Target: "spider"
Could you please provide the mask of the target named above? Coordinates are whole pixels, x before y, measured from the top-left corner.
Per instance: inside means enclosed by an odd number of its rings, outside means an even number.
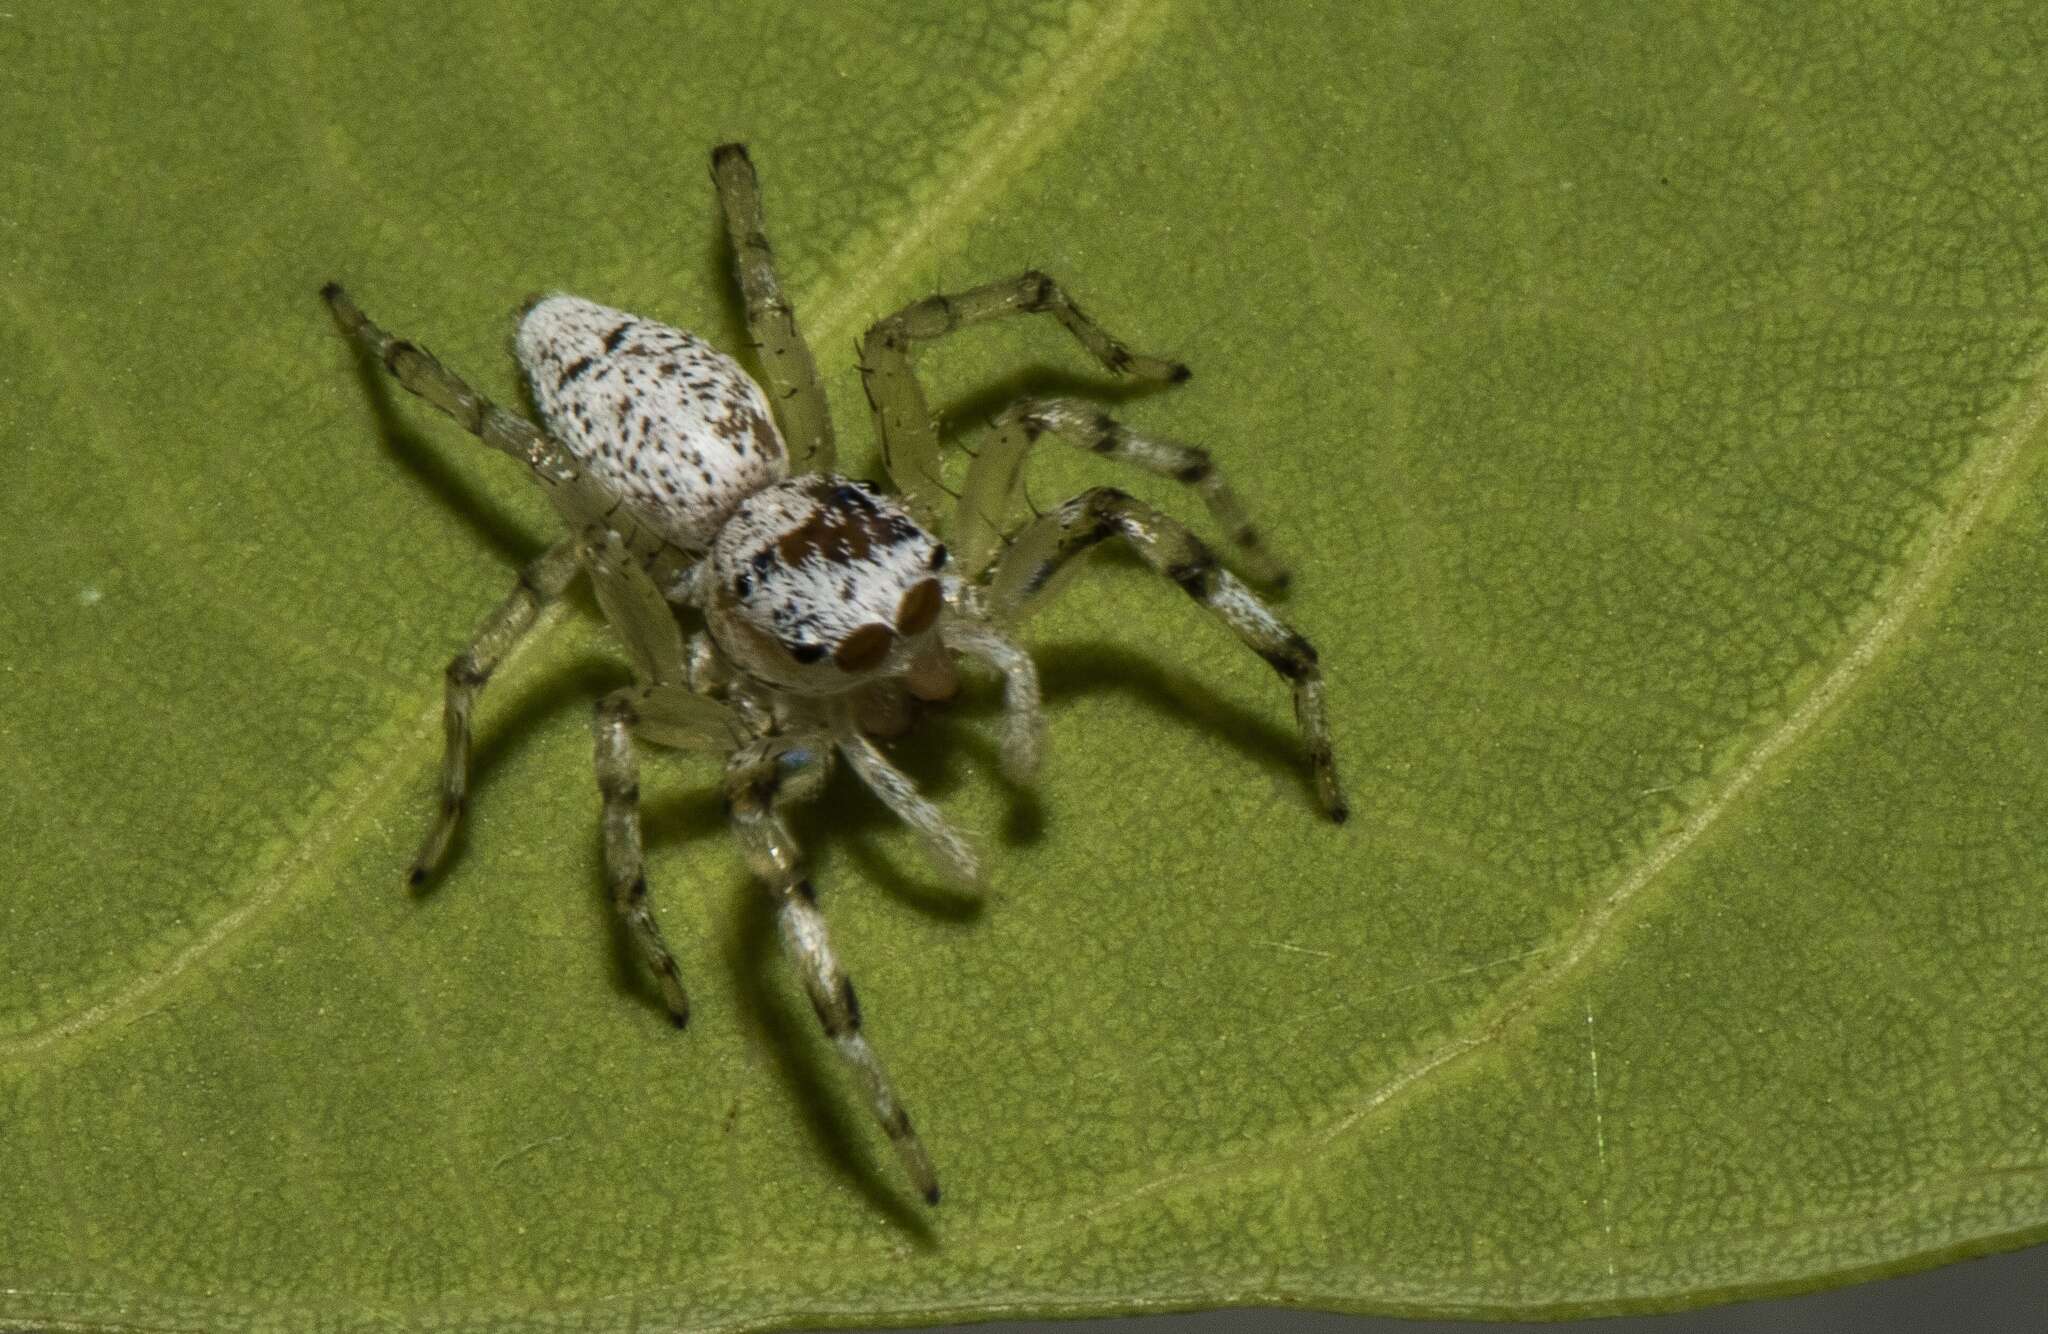
[[[753,164],[742,144],[724,144],[710,155],[750,334],[768,389],[694,335],[566,294],[528,300],[513,344],[546,430],[488,401],[421,347],[383,331],[333,282],[321,291],[342,332],[395,378],[489,446],[524,462],[570,533],[523,569],[515,588],[447,667],[439,806],[408,875],[415,886],[442,865],[468,800],[472,710],[494,669],[579,574],[588,574],[600,609],[630,658],[635,681],[596,704],[594,730],[606,881],[614,904],[678,1028],[690,1013],[680,971],[651,910],[643,862],[636,741],[721,757],[731,826],[750,869],[774,901],[780,939],[827,1035],[856,1079],[918,1193],[935,1205],[941,1192],[931,1160],[867,1037],[852,983],[834,952],[784,812],[818,795],[839,759],[913,830],[945,879],[972,888],[983,875],[973,847],[875,744],[905,729],[917,702],[944,700],[956,690],[955,658],[975,659],[1003,678],[1002,770],[1028,781],[1041,759],[1043,724],[1036,668],[1010,632],[1053,596],[1082,553],[1113,538],[1215,615],[1289,683],[1323,812],[1345,819],[1315,650],[1179,523],[1117,489],[1096,486],[1026,523],[1005,528],[1029,448],[1049,436],[1175,480],[1197,491],[1255,577],[1277,585],[1286,573],[1265,554],[1243,507],[1204,451],[1138,434],[1079,400],[1026,398],[999,414],[956,499],[941,482],[939,440],[910,356],[915,346],[1003,316],[1048,313],[1111,373],[1167,384],[1188,379],[1185,365],[1134,353],[1082,312],[1058,282],[1039,272],[915,302],[871,326],[861,343],[861,374],[894,495],[834,472],[835,442],[823,387],[773,263]]]

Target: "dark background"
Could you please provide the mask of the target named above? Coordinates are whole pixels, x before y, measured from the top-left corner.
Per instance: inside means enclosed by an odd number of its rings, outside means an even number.
[[[1800,1296],[1738,1303],[1671,1315],[1618,1317],[1560,1324],[1416,1320],[1255,1309],[1077,1322],[1011,1322],[951,1327],[986,1334],[1029,1334],[1087,1330],[1088,1334],[1543,1334],[1584,1328],[1591,1334],[1923,1334],[2041,1334],[2048,1329],[2048,1245],[1955,1263],[1916,1274]]]

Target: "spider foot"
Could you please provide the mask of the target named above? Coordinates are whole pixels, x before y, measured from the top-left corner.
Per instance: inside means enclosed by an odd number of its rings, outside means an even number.
[[[441,867],[445,861],[465,805],[463,797],[444,797],[441,808],[406,873],[406,884],[416,889],[424,885]]]

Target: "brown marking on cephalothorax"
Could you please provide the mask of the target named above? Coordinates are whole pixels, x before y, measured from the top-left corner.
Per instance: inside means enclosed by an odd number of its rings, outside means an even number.
[[[917,529],[901,516],[884,513],[873,497],[857,487],[821,479],[806,488],[806,493],[819,504],[808,518],[778,538],[775,549],[784,564],[794,567],[813,557],[840,565],[869,560],[876,547],[894,546],[913,537]]]
[[[853,672],[866,671],[878,666],[886,659],[896,634],[889,626],[878,623],[869,623],[852,630],[833,652],[833,661],[842,671]]]
[[[935,579],[925,579],[905,591],[898,604],[895,615],[896,630],[903,635],[910,636],[922,633],[935,621],[943,604],[943,598],[939,582]]]

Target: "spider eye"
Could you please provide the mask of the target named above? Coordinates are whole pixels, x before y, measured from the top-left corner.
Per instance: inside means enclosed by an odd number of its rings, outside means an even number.
[[[880,665],[887,656],[896,633],[888,626],[878,623],[870,623],[861,626],[849,633],[834,652],[833,660],[840,669],[850,672],[864,671]]]
[[[749,565],[755,577],[766,577],[776,566],[778,558],[773,546],[761,549],[750,558]]]
[[[826,651],[823,645],[812,643],[800,643],[786,646],[791,657],[800,664],[808,664],[815,663],[823,657]]]
[[[927,568],[932,571],[940,570],[947,562],[949,555],[947,548],[942,544],[936,544],[927,564]]]
[[[944,601],[938,580],[926,579],[907,590],[900,599],[895,616],[897,630],[907,636],[919,634],[928,629],[937,617]]]
[[[746,599],[751,592],[752,584],[752,578],[747,573],[741,573],[735,577],[732,587],[735,597],[742,600]]]
[[[872,513],[874,508],[872,497],[866,489],[859,484],[845,483],[833,488],[829,498],[831,502],[842,506],[855,507]]]

